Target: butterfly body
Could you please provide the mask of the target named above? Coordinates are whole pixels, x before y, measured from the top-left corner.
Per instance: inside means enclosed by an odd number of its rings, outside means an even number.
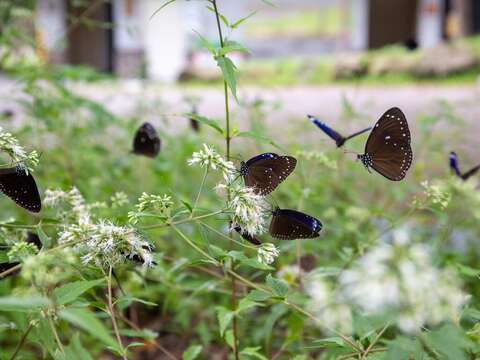
[[[323,122],[319,120],[313,116],[309,115],[307,115],[307,116],[311,122],[319,128],[326,134],[335,141],[337,147],[342,147],[345,143],[345,142],[349,140],[370,130],[371,130],[371,127],[362,130],[354,133],[346,137],[341,135]]]
[[[260,240],[244,231],[243,230],[240,226],[237,225],[232,228],[238,233],[239,233],[242,238],[252,244],[257,246],[262,244]]]
[[[157,132],[151,123],[146,122],[140,126],[135,135],[133,145],[133,153],[153,158],[157,156],[160,150],[161,142]]]
[[[11,168],[0,169],[0,191],[2,192],[11,199],[18,205],[31,212],[38,213],[41,209],[41,201],[37,186],[32,174],[25,169],[19,166]]]
[[[405,116],[401,110],[397,108],[391,108],[380,118],[371,132],[365,146],[365,153],[357,156],[368,171],[371,168],[386,178],[393,181],[401,181],[405,176],[412,163],[413,157],[413,153],[411,147],[411,137],[407,121]]]
[[[297,162],[295,158],[288,156],[280,156],[274,153],[263,153],[252,158],[246,162],[241,162],[240,174],[244,179],[246,186],[254,188],[257,194],[263,195],[267,195],[277,188],[279,184],[285,180],[294,170]]]
[[[271,223],[269,228],[269,232],[272,237],[283,240],[305,239],[318,237],[323,225],[318,219],[306,214],[295,210],[287,209],[280,209],[278,208],[273,211]]]
[[[476,166],[464,173],[461,173],[458,162],[458,158],[456,153],[455,152],[451,152],[449,158],[449,163],[450,167],[455,174],[455,175],[464,180],[466,180],[477,173],[480,169],[480,165]]]

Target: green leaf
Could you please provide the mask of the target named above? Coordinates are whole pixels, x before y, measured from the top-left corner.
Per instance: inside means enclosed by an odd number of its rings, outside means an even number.
[[[234,313],[228,309],[224,307],[218,307],[216,308],[217,312],[217,318],[219,323],[220,331],[220,335],[223,337],[226,330],[233,318],[234,314]]]
[[[67,321],[72,324],[82,329],[108,346],[111,347],[120,353],[120,350],[117,343],[111,335],[109,331],[99,319],[91,312],[85,309],[77,308],[69,308],[58,311],[58,313],[60,318]]]
[[[215,120],[210,119],[206,117],[200,116],[198,114],[190,113],[185,113],[184,116],[185,116],[192,119],[204,124],[212,128],[218,132],[223,135],[224,134],[223,129],[219,126],[217,121]]]
[[[273,277],[269,274],[266,279],[266,283],[269,288],[270,288],[275,296],[282,298],[284,298],[288,292],[289,288],[287,284],[282,280]]]
[[[425,333],[424,340],[431,348],[445,356],[448,359],[454,359],[459,360],[466,359],[466,354],[464,350],[467,345],[467,341],[463,333],[455,325],[447,324],[436,330]]]
[[[81,295],[85,292],[94,287],[104,282],[104,279],[96,279],[98,280],[86,281],[87,280],[78,281],[67,284],[53,290],[57,300],[58,305],[64,305],[73,301],[77,299]]]
[[[252,138],[262,143],[265,143],[273,146],[283,151],[283,148],[271,139],[267,137],[261,135],[252,131],[246,131],[242,132],[239,132],[234,136],[239,137]]]
[[[69,360],[93,360],[89,353],[88,352],[82,345],[80,341],[79,333],[75,333],[77,334],[74,334],[69,346],[65,348],[65,358]]]
[[[138,298],[130,296],[123,296],[115,300],[114,305],[120,306],[118,307],[123,308],[127,307],[133,303],[136,302],[146,305],[151,306],[159,306],[159,305],[153,302],[147,301],[140,298]]]
[[[149,20],[150,20],[164,8],[170,4],[176,1],[177,0],[170,0],[168,1],[161,6],[156,10],[154,12],[150,17]]]
[[[208,7],[206,8],[215,14],[219,13],[218,14],[219,18],[221,19],[225,26],[229,28],[230,26],[230,25],[226,17],[221,13],[217,11],[216,13],[215,9],[211,6],[206,6]]]
[[[193,209],[191,205],[188,201],[181,200],[182,203],[186,208],[190,214],[193,212]]]
[[[480,270],[460,264],[456,264],[457,267],[460,273],[460,274],[471,277],[478,277],[480,274]]]
[[[50,305],[50,300],[47,298],[36,296],[26,298],[22,298],[13,296],[9,296],[5,297],[0,297],[0,311],[8,311],[6,312],[15,311],[22,312],[35,311],[47,306]]]
[[[122,336],[126,336],[130,337],[141,338],[145,339],[152,340],[158,337],[158,333],[155,332],[149,329],[134,330],[130,329],[124,329],[119,331]]]
[[[246,356],[251,357],[262,360],[268,360],[266,357],[259,353],[260,347],[248,347],[241,350],[240,354]]]
[[[220,48],[218,53],[222,56],[227,54],[231,52],[235,52],[235,51],[247,53],[249,52],[248,49],[239,43],[234,41],[227,41],[222,48]]]
[[[200,345],[190,345],[187,350],[183,353],[182,358],[184,360],[193,360],[197,358],[200,354],[202,350],[202,346]]]
[[[257,302],[253,301],[247,297],[243,298],[239,301],[237,308],[235,312],[237,314],[239,314],[244,311],[258,306],[263,306],[262,304]]]
[[[269,293],[264,291],[258,290],[254,289],[256,290],[252,290],[247,296],[250,300],[258,302],[262,302],[267,300],[271,298],[273,296]]]
[[[236,88],[236,81],[235,74],[236,68],[234,64],[228,57],[224,56],[216,56],[215,59],[218,65],[221,69],[224,79],[231,91],[236,100],[238,101],[237,97]]]
[[[274,268],[268,265],[258,262],[257,259],[249,258],[247,259],[241,260],[238,265],[241,266],[245,266],[257,269],[264,270],[274,270]]]
[[[224,338],[227,344],[233,349],[234,347],[234,339],[233,330],[228,330],[225,334]]]
[[[346,347],[346,345],[343,339],[339,337],[329,337],[331,338],[326,338],[314,341],[315,347],[324,348],[336,348],[340,347],[341,348]]]
[[[45,249],[49,249],[51,246],[51,239],[44,231],[40,223],[37,227],[37,230],[38,236],[42,244],[42,248]]]
[[[393,340],[388,342],[387,350],[386,354],[385,359],[397,360],[401,360],[410,359],[414,360],[427,359],[423,355],[425,354],[422,346],[417,339],[411,339],[403,336],[399,336]]]
[[[256,11],[253,12],[242,18],[241,18],[230,25],[231,28],[233,29],[237,28],[244,22],[253,16],[258,12]]]
[[[200,39],[202,43],[203,47],[204,47],[209,50],[210,53],[215,56],[217,55],[217,51],[214,45],[201,35],[201,34],[194,30],[194,31]]]
[[[0,263],[9,263],[9,259],[7,255],[7,251],[0,251]]]

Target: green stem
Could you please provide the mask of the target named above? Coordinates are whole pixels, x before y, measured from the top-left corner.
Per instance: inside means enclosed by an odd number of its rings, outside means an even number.
[[[175,222],[169,222],[162,224],[157,224],[148,226],[140,227],[141,230],[149,230],[166,227],[173,226],[185,223],[192,222],[206,218],[221,214],[225,212],[225,210],[221,209],[223,210],[220,210],[202,215],[196,217],[183,219]]]
[[[15,360],[16,357],[20,351],[24,344],[27,338],[29,333],[31,330],[33,326],[32,322],[30,322],[20,341],[17,346],[13,354],[10,359],[11,360]]]
[[[199,190],[196,197],[194,205],[191,212],[190,219],[192,219],[198,203],[200,197],[203,190],[208,173],[208,166],[205,170],[201,183]]]
[[[119,332],[114,312],[113,304],[112,299],[112,273],[113,269],[110,265],[107,279],[108,293],[108,311],[111,318],[112,323],[115,335],[121,351],[122,353],[122,357],[124,360],[128,360]]]
[[[57,332],[51,316],[50,314],[47,314],[48,321],[53,334],[59,348],[63,355],[64,354],[65,354],[64,348],[62,343]]]
[[[181,230],[174,225],[172,223],[172,228],[186,241],[189,245],[204,256],[209,260],[213,262],[215,265],[220,266],[219,262],[218,261],[203,250],[186,236]]]

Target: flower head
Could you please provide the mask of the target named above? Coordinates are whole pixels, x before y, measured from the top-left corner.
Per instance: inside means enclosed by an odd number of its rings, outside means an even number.
[[[6,152],[11,158],[12,162],[16,163],[20,165],[24,165],[27,169],[31,170],[39,163],[38,152],[34,151],[27,153],[23,146],[21,146],[16,138],[10,133],[5,131],[0,127],[0,151]]]
[[[213,170],[217,170],[217,169],[221,171],[226,182],[230,182],[234,178],[236,171],[234,164],[230,161],[225,160],[215,149],[203,143],[204,149],[193,153],[192,157],[187,161],[190,166],[194,165],[198,165],[205,168]]]
[[[257,251],[257,259],[259,263],[265,264],[267,265],[272,264],[279,255],[279,251],[274,244],[270,243],[264,243],[259,246],[259,247]]]

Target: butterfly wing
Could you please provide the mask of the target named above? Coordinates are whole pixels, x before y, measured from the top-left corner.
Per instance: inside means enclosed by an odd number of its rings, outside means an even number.
[[[373,128],[369,127],[367,128],[362,130],[354,133],[350,135],[347,137],[346,137],[345,141],[351,139],[364,133],[371,130]]]
[[[267,195],[276,189],[280,183],[284,181],[294,170],[297,162],[295,158],[288,156],[282,156],[272,153],[263,153],[247,161],[241,171],[247,187],[253,187],[259,195]]]
[[[477,165],[477,166],[471,169],[465,173],[461,175],[461,178],[464,180],[466,180],[477,173],[480,169],[480,165]]]
[[[240,226],[236,225],[236,226],[232,228],[238,233],[239,233],[242,238],[247,241],[251,243],[256,246],[261,245],[261,241],[259,240],[255,237],[251,235],[244,231],[243,230]]]
[[[145,123],[138,129],[134,139],[133,148],[133,152],[136,154],[142,155],[153,158],[157,156],[160,150],[161,143],[157,132],[153,126],[149,123]]]
[[[318,237],[322,227],[322,225],[320,221],[311,216],[295,210],[285,209],[278,209],[274,211],[269,230],[270,235],[275,238],[283,240],[288,240],[312,238]]]
[[[462,177],[459,167],[457,154],[454,152],[450,152],[449,159],[449,165],[451,169],[458,177]]]
[[[411,139],[410,132],[406,118],[402,111],[397,108],[391,108],[380,118],[374,127],[367,141],[365,148],[365,154],[368,154],[371,160],[370,164],[372,168],[385,177],[393,181],[397,181],[402,180],[405,176],[412,163],[413,157],[413,153],[410,145]]]
[[[14,167],[16,168],[0,169],[0,191],[13,200],[18,205],[31,212],[38,213],[41,209],[41,200],[36,183],[31,173],[20,167]]]
[[[319,128],[327,135],[335,141],[338,147],[342,146],[346,140],[344,137],[334,130],[325,124],[325,123],[310,115],[307,115],[310,121]]]

